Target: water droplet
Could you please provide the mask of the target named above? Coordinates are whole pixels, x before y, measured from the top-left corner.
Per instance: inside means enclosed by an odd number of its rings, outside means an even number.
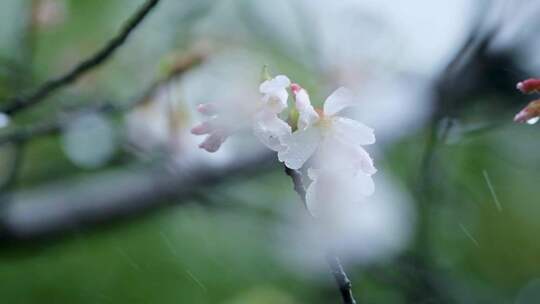
[[[527,119],[527,124],[532,125],[536,123],[540,120],[540,117],[535,117],[533,118],[532,118],[528,120]]]

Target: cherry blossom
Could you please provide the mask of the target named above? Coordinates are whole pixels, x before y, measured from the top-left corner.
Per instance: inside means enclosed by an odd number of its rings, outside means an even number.
[[[311,158],[310,165],[307,171],[311,182],[307,189],[306,198],[307,207],[314,216],[318,216],[320,207],[329,202],[344,202],[355,203],[362,197],[371,195],[374,191],[374,183],[371,176],[376,172],[372,159],[362,146],[375,143],[375,138],[372,129],[357,121],[337,115],[348,107],[354,105],[354,96],[347,88],[339,88],[330,95],[324,103],[322,111],[313,108],[308,93],[297,84],[292,84],[291,88],[295,96],[295,102],[298,113],[297,130],[289,136],[285,136],[282,140],[286,148],[278,151],[278,159],[291,169],[300,169]]]
[[[265,81],[260,85],[259,90],[263,95],[262,100],[262,105],[254,115],[253,124],[253,130],[258,139],[266,146],[272,150],[277,151],[282,151],[285,147],[282,142],[282,139],[290,135],[292,130],[290,126],[278,116],[287,106],[288,94],[287,89],[290,85],[290,81],[285,75],[279,75],[274,78]]]
[[[291,88],[296,98],[296,108],[299,113],[297,125],[298,129],[283,140],[287,148],[278,152],[278,159],[291,169],[300,169],[306,161],[315,154],[322,155],[332,155],[337,147],[343,147],[346,154],[355,156],[351,163],[357,164],[359,168],[364,169],[367,174],[373,174],[374,170],[371,159],[361,146],[375,143],[375,137],[372,129],[357,121],[336,115],[346,108],[354,104],[354,96],[347,88],[340,88],[335,91],[325,100],[323,110],[318,112],[312,106],[307,92],[297,84],[292,84]],[[319,157],[319,164],[324,166],[324,160]],[[351,148],[356,153],[350,153]],[[321,153],[325,151],[333,152]]]
[[[192,128],[191,132],[196,135],[208,135],[199,147],[209,152],[216,152],[229,136],[242,126],[245,121],[251,121],[254,133],[264,145],[275,151],[279,151],[284,148],[280,139],[291,133],[291,128],[287,123],[280,119],[278,115],[287,107],[288,94],[287,89],[290,85],[290,81],[285,75],[279,75],[274,78],[265,81],[260,85],[259,90],[263,97],[251,106],[240,109],[233,109],[222,107],[215,103],[202,104],[197,107],[198,112],[206,116],[207,120]]]
[[[223,116],[220,117],[217,112],[217,105],[212,103],[207,104],[202,104],[197,107],[198,112],[208,117],[208,119],[191,129],[191,133],[198,135],[208,135],[199,146],[201,148],[209,152],[216,152],[230,134],[228,124],[224,122]]]
[[[360,122],[338,115],[345,109],[354,105],[355,99],[351,91],[342,87],[333,92],[325,101],[322,110],[316,109],[312,106],[308,92],[296,83],[292,84],[284,74],[260,83],[259,90],[262,96],[256,105],[249,114],[254,134],[264,145],[278,154],[278,159],[291,169],[296,170],[303,168],[311,181],[306,191],[306,204],[311,213],[316,216],[321,206],[326,202],[343,202],[356,203],[360,198],[371,195],[375,188],[372,176],[376,171],[371,158],[363,146],[375,143],[373,130]],[[199,135],[208,134],[200,147],[210,152],[215,152],[232,132],[231,123],[235,123],[227,113],[215,104],[203,104],[198,107],[199,112],[209,118],[192,129],[192,133]],[[280,114],[288,108],[288,87],[294,95],[294,109],[290,110],[288,122],[280,118]],[[304,165],[309,161],[309,166]]]

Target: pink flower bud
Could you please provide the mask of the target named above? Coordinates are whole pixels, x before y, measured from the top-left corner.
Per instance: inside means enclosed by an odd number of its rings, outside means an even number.
[[[195,135],[202,135],[207,134],[213,131],[214,128],[213,127],[208,121],[206,121],[197,125],[191,129],[191,133]]]
[[[301,89],[302,91],[302,87],[298,84],[296,83],[292,83],[290,87],[292,92],[295,94],[297,94]]]
[[[515,87],[523,93],[528,94],[540,91],[540,79],[531,78],[520,82]]]
[[[540,99],[538,99],[531,102],[523,109],[518,113],[515,115],[514,120],[515,122],[522,123],[528,122],[530,120],[540,116]]]
[[[216,104],[212,103],[208,103],[204,104],[199,104],[197,107],[197,111],[202,114],[207,116],[211,116],[217,114],[218,111],[217,106]]]
[[[215,131],[205,138],[205,139],[199,146],[199,148],[203,149],[211,153],[216,152],[227,138],[227,135],[223,132]]]

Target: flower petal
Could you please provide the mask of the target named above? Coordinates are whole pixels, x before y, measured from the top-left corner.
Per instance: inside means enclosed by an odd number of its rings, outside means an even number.
[[[324,114],[327,116],[332,116],[338,113],[344,109],[353,105],[354,105],[355,101],[354,95],[352,91],[343,87],[341,87],[336,90],[325,100],[324,105]]]
[[[306,190],[306,206],[309,211],[313,216],[317,217],[319,213],[320,205],[323,201],[325,199],[321,197],[321,188],[320,183],[318,180],[318,175],[317,171],[312,169],[308,169],[308,175],[312,181]]]
[[[278,152],[278,159],[283,162],[284,162],[287,167],[293,169],[299,169],[313,154],[317,148],[321,139],[321,134],[317,128],[309,128],[305,130],[299,130],[293,133],[289,136],[283,139],[283,143],[287,148]]]
[[[295,101],[296,108],[299,112],[298,125],[298,130],[304,130],[319,120],[319,116],[311,104],[309,96],[305,89],[300,88],[299,90],[294,90],[295,96]]]
[[[375,143],[375,138],[373,130],[369,127],[355,120],[350,119],[342,117],[334,117],[332,123],[332,127],[331,131],[333,136],[337,139],[345,143],[353,145],[367,145]]]
[[[271,110],[275,113],[278,114],[282,112],[288,106],[287,104],[288,94],[287,90],[284,89],[279,91],[274,92],[271,94],[267,94],[263,96],[262,100],[265,106],[266,107]]]
[[[348,192],[352,195],[359,194],[365,196],[369,196],[373,194],[375,190],[374,182],[371,176],[359,172],[354,175],[350,180]]]
[[[212,116],[218,114],[218,108],[217,104],[213,103],[206,103],[204,104],[199,104],[197,107],[197,111],[202,114],[206,116]]]
[[[264,103],[272,109],[275,113],[279,113],[284,110],[287,106],[288,93],[286,89],[290,86],[290,81],[285,75],[279,75],[274,78],[270,80],[265,81],[261,84],[259,88],[260,92],[264,95],[262,99]]]
[[[262,94],[270,94],[273,92],[281,90],[286,89],[291,83],[288,77],[284,75],[278,75],[272,79],[264,81],[260,86],[259,89]]]
[[[206,137],[204,141],[198,147],[212,153],[217,151],[221,146],[225,140],[226,140],[227,136],[224,132],[215,131]]]
[[[349,170],[350,174],[355,174],[359,172],[368,175],[374,175],[377,171],[373,164],[373,161],[365,149],[358,145],[349,144],[336,139],[327,137],[322,142],[316,155],[315,165],[319,168],[324,168],[336,170]]]
[[[255,120],[253,126],[253,130],[256,137],[265,145],[272,150],[276,151],[280,151],[286,148],[286,147],[282,142],[284,138],[291,135],[291,128],[286,122],[282,120],[275,114],[271,112],[261,111],[255,115]]]
[[[373,194],[375,188],[373,180],[370,176],[361,173],[353,174],[348,170],[322,169],[308,169],[308,175],[312,181],[306,191],[306,203],[309,210],[314,216],[318,216],[319,211],[324,209],[330,204],[356,203],[360,201],[362,196],[368,196]]]

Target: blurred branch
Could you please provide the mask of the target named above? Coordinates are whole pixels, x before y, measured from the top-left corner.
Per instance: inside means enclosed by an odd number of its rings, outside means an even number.
[[[22,143],[15,143],[13,149],[13,158],[10,162],[10,165],[7,171],[8,171],[6,175],[0,184],[0,204],[2,204],[5,198],[4,192],[9,189],[15,184],[20,168],[22,164],[23,156],[25,145]]]
[[[404,255],[400,261],[407,260],[416,274],[417,278],[412,278],[419,282],[406,292],[410,302],[417,302],[422,301],[427,297],[435,300],[439,303],[453,303],[451,296],[443,284],[444,280],[442,275],[433,264],[429,246],[430,236],[430,222],[432,209],[438,194],[434,188],[436,177],[434,173],[436,164],[436,154],[438,146],[445,140],[453,126],[451,118],[455,111],[459,100],[462,99],[466,89],[461,81],[469,65],[485,53],[497,29],[493,28],[487,29],[483,26],[486,21],[486,10],[481,7],[468,36],[440,74],[434,83],[435,96],[433,101],[434,107],[428,128],[428,132],[424,149],[421,160],[418,179],[416,185],[416,196],[420,206],[419,211],[419,217],[415,248],[415,256]]]
[[[329,266],[336,282],[338,286],[344,304],[356,304],[352,290],[352,285],[338,257],[334,254],[330,252],[327,252],[326,257],[327,263]],[[285,167],[285,172],[292,180],[294,189],[300,197],[307,210],[306,192],[301,179],[301,174],[297,170],[293,170],[289,168]]]
[[[89,112],[95,112],[112,114],[128,110],[137,105],[145,102],[149,100],[161,85],[177,77],[181,76],[186,72],[199,65],[206,57],[206,53],[203,51],[196,50],[179,57],[177,61],[172,66],[170,70],[166,76],[156,81],[130,101],[121,104],[116,102],[105,102],[100,104],[88,106],[81,109],[71,110],[70,113],[65,113],[52,120],[38,123],[28,126],[20,127],[5,133],[0,133],[0,146],[7,143],[22,143],[35,138],[55,134],[61,131],[63,126]]]
[[[0,218],[0,241],[26,241],[48,236],[53,236],[86,227],[132,216],[172,204],[176,201],[182,203],[195,196],[204,188],[236,178],[245,178],[269,169],[275,160],[268,154],[257,154],[252,156],[244,156],[218,167],[199,164],[187,167],[174,169],[161,165],[148,168],[134,168],[111,171],[87,177],[58,182],[36,188],[32,190],[22,190],[9,194],[11,198],[10,202],[2,206],[2,212]]]
[[[112,56],[119,47],[122,46],[132,32],[144,19],[153,8],[157,5],[160,0],[148,0],[127,22],[117,36],[113,38],[102,48],[88,58],[82,61],[71,70],[65,74],[47,81],[32,92],[24,96],[17,96],[7,100],[0,108],[0,112],[12,115],[19,111],[31,106],[41,101],[59,89],[68,85],[74,82],[81,76],[103,63]]]

